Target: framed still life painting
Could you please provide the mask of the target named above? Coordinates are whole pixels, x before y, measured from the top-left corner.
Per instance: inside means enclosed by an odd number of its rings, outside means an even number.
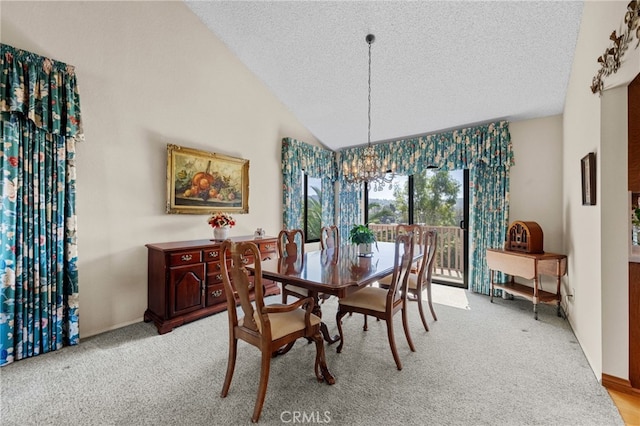
[[[167,213],[200,214],[207,214],[214,210],[223,212],[236,213],[248,213],[249,183],[249,160],[168,144],[167,149],[167,200],[166,209]]]

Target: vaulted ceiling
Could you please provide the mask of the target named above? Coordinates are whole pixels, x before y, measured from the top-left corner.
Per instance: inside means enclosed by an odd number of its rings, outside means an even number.
[[[368,112],[368,46],[364,38],[371,32],[377,38],[372,46],[371,81],[371,141],[375,142],[425,134],[497,120],[517,121],[562,113],[583,7],[583,1],[203,1],[185,0],[186,4],[223,43],[254,73],[318,140],[331,149],[365,144],[367,140]]]

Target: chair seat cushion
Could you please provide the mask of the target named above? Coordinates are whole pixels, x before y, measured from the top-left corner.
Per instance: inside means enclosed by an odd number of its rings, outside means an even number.
[[[409,276],[408,281],[408,288],[411,289],[417,289],[417,287],[418,275],[416,274],[411,273]]]
[[[288,285],[284,286],[287,292],[292,292],[296,294],[303,295],[301,296],[307,297],[309,294],[308,290],[297,286],[291,285]]]
[[[339,300],[340,305],[356,307],[382,312],[386,311],[386,299],[388,291],[386,289],[375,287],[366,287]]]
[[[305,329],[305,311],[302,309],[296,309],[292,311],[280,313],[272,313],[268,314],[271,330],[272,340],[276,340],[289,334]],[[317,316],[311,313],[310,318],[310,322],[313,327],[321,323],[321,319]],[[259,332],[261,332],[261,325],[258,312],[254,310],[254,318]],[[239,320],[239,325],[242,325],[244,318]],[[272,306],[280,306],[275,304]]]
[[[409,276],[408,283],[408,287],[411,289],[417,289],[417,279],[418,275],[417,274],[412,272]],[[386,286],[390,286],[392,278],[392,274],[383,278],[378,281],[380,285]]]
[[[380,284],[388,286],[390,286],[392,279],[393,274],[386,276],[378,281],[379,283]]]

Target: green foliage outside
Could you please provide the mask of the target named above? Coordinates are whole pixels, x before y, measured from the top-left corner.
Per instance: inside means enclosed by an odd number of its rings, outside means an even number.
[[[369,209],[369,214],[368,218],[370,223],[398,223],[397,216],[400,213],[396,211],[395,204],[393,204],[382,206],[377,203],[370,203],[368,207]]]
[[[413,223],[427,224],[433,226],[449,226],[456,225],[457,220],[456,204],[460,187],[460,183],[449,175],[448,171],[437,171],[437,172],[414,175],[414,212]],[[395,199],[394,203],[382,206],[374,202],[369,204],[369,223],[409,223],[408,198],[408,181],[402,186],[395,184],[393,191]]]
[[[421,223],[433,226],[450,226],[456,224],[456,213],[455,209],[460,183],[450,177],[448,171],[438,171],[428,177],[424,174],[414,175],[414,223]],[[406,200],[407,189],[405,185],[403,197]]]
[[[321,191],[319,188],[312,186],[311,188],[315,193],[316,197],[309,196],[307,200],[308,205],[307,212],[307,234],[306,236],[307,240],[319,240],[322,223],[322,208],[320,200],[321,200]]]

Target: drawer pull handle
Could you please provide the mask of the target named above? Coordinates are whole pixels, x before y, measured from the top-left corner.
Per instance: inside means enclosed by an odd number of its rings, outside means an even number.
[[[270,244],[266,244],[265,247],[267,249],[272,249],[273,246]]]
[[[192,255],[184,255],[181,257],[182,261],[190,261],[192,259]]]
[[[221,296],[222,294],[222,290],[216,290],[211,293],[212,297],[215,297],[216,298]]]
[[[248,264],[249,262],[250,261],[246,258],[242,258],[242,263],[244,264]]]
[[[215,257],[214,258],[218,257],[219,253],[216,251],[212,252],[209,252],[209,256],[211,257]]]
[[[216,277],[216,279],[221,281],[222,279],[222,274],[217,274]]]

